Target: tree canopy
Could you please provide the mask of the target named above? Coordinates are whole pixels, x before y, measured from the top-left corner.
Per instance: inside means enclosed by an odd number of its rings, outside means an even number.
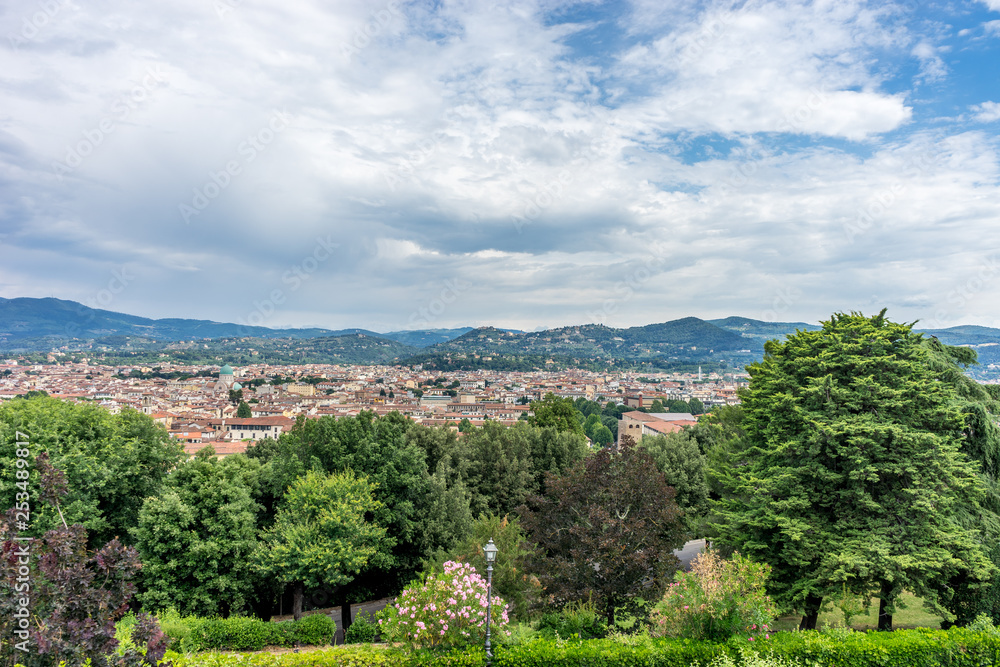
[[[533,497],[521,511],[522,524],[531,541],[537,546],[530,568],[538,574],[549,602],[559,606],[577,600],[592,598],[612,625],[616,608],[626,606],[636,597],[658,598],[680,562],[670,552],[684,543],[683,528],[672,490],[647,452],[637,447],[626,436],[618,452],[608,447],[600,450],[580,463],[562,477],[550,476],[545,495]]]
[[[976,581],[987,580],[993,572],[974,531],[955,520],[959,507],[978,507],[984,496],[976,465],[962,450],[963,416],[955,403],[956,391],[929,362],[927,350],[911,326],[889,322],[884,311],[878,315],[836,314],[817,331],[798,331],[783,342],[768,341],[763,361],[749,366],[750,384],[742,397],[746,442],[739,463],[731,466],[722,482],[727,492],[720,505],[719,542],[773,566],[772,589],[784,605],[804,610],[803,627],[813,627],[823,598],[844,589],[866,598],[880,597],[880,629],[891,628],[892,610],[903,589],[923,597],[931,607],[941,608],[936,582],[964,574]]]
[[[370,565],[386,566],[392,563],[385,539],[387,529],[368,519],[382,507],[373,497],[374,486],[365,478],[349,470],[342,473],[329,475],[310,470],[288,489],[273,526],[262,534],[257,560],[261,573],[293,586],[294,592],[293,611],[296,621],[301,617],[303,593],[306,587],[336,587],[349,583],[354,576]]]

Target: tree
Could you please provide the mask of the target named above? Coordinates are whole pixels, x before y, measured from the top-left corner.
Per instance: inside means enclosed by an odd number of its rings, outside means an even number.
[[[676,492],[675,501],[683,513],[683,518],[688,537],[699,537],[701,532],[701,523],[707,515],[709,502],[709,490],[705,469],[705,459],[697,444],[687,433],[682,431],[665,435],[644,436],[639,445],[650,454],[667,482]]]
[[[603,424],[596,427],[593,432],[592,440],[594,444],[603,447],[610,445],[614,442],[614,436],[611,430]]]
[[[979,464],[979,474],[987,495],[979,504],[962,507],[957,513],[958,522],[967,529],[978,530],[982,547],[1000,573],[1000,429],[998,419],[1000,415],[1000,388],[990,385],[980,385],[962,372],[967,366],[977,363],[977,354],[972,348],[946,346],[933,337],[923,342],[928,351],[930,365],[943,381],[954,387],[957,395],[956,405],[966,418],[961,450]],[[1000,576],[995,575],[987,586],[963,573],[946,581],[939,581],[940,594],[948,611],[955,615],[955,625],[967,625],[983,612],[1000,623]]]
[[[586,455],[586,439],[570,432],[560,432],[553,428],[538,428],[521,421],[509,427],[493,422],[485,422],[482,427],[471,429],[463,436],[461,449],[454,450],[451,465],[459,471],[471,494],[470,503],[473,516],[488,512],[503,516],[513,511],[530,496],[544,491],[545,473],[563,474]]]
[[[864,598],[880,597],[879,629],[891,629],[892,613],[900,592],[906,590],[924,598],[932,609],[942,609],[936,583],[964,575],[979,583],[990,578],[993,568],[977,540],[977,530],[964,528],[956,519],[957,509],[978,506],[983,496],[975,465],[961,450],[964,419],[954,403],[955,391],[929,363],[927,351],[912,326],[889,322],[883,310],[878,316],[836,314],[817,331],[799,331],[782,342],[768,341],[763,361],[749,365],[750,387],[742,396],[746,445],[723,482],[727,493],[720,505],[719,542],[773,567],[772,591],[783,605],[804,610],[802,628],[814,627],[823,598],[845,589]]]
[[[210,445],[171,473],[161,496],[147,498],[141,508],[138,525],[132,532],[143,563],[141,600],[145,608],[158,611],[172,606],[184,615],[213,616],[241,612],[249,605],[254,588],[254,572],[249,561],[257,546],[256,525],[258,506],[251,497],[251,491],[237,458],[216,459]]]
[[[618,452],[606,447],[586,459],[564,476],[549,478],[545,496],[534,496],[520,511],[524,528],[536,549],[531,561],[531,570],[537,573],[549,602],[557,606],[589,598],[594,600],[610,624],[614,623],[616,608],[626,606],[638,596],[655,599],[660,596],[679,562],[670,552],[683,544],[683,527],[673,493],[648,453],[638,448],[626,436]]]
[[[693,397],[688,401],[689,409],[690,413],[694,415],[699,415],[704,413],[705,411],[703,402],[699,398]]]
[[[660,399],[655,399],[652,404],[649,411],[651,413],[663,413],[667,411],[663,403]]]
[[[293,586],[293,614],[296,621],[301,618],[305,587],[335,587],[349,583],[357,573],[372,564],[387,564],[392,561],[385,548],[385,528],[365,519],[382,505],[372,497],[373,486],[366,478],[349,471],[331,475],[310,471],[289,488],[274,525],[262,534],[262,543],[257,555],[257,562],[261,573]]]
[[[543,427],[552,427],[559,431],[564,431],[584,435],[583,426],[577,416],[579,414],[572,399],[558,397],[550,392],[540,401],[535,401],[530,404],[533,415],[528,421],[533,425]]]
[[[241,389],[235,390],[231,388],[228,392],[228,400],[234,405],[239,404],[243,399],[243,390]]]
[[[30,399],[15,399],[0,405],[0,464],[9,470],[15,469],[16,429],[31,434],[31,456],[46,451],[53,465],[65,473],[68,492],[61,505],[67,524],[79,523],[87,529],[90,548],[99,548],[117,536],[127,544],[131,544],[129,530],[137,524],[142,499],[158,494],[168,472],[183,458],[183,446],[172,441],[165,429],[147,416],[129,408],[115,416],[96,405],[78,404],[47,397],[37,397]],[[34,536],[39,537],[46,531],[63,524],[51,507],[44,504],[32,509],[31,522]],[[0,477],[0,506],[13,506],[17,490],[13,475]]]
[[[237,418],[252,418],[252,411],[248,403],[244,401],[240,401],[239,405],[237,409]]]

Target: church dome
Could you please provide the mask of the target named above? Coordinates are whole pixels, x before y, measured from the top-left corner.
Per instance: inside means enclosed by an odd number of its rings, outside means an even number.
[[[219,374],[222,375],[233,375],[234,373],[233,369],[227,364],[220,369]]]

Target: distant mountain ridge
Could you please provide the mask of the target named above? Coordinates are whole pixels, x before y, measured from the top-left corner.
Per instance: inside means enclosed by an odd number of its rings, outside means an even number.
[[[452,329],[435,329],[381,333],[358,328],[335,330],[311,328],[278,329],[205,320],[177,318],[153,319],[90,307],[74,301],[51,298],[36,298],[23,297],[11,299],[0,298],[0,344],[8,344],[21,340],[42,339],[47,337],[91,339],[115,335],[135,336],[160,341],[174,341],[236,337],[271,338],[307,338],[361,334],[391,339],[414,347],[423,347],[448,340],[470,331],[471,327]]]
[[[706,321],[692,316],[660,323],[624,328],[590,324],[527,332],[488,327],[444,328],[380,333],[360,328],[333,330],[319,328],[281,329],[181,318],[152,319],[88,307],[73,301],[50,298],[0,298],[0,350],[42,352],[59,349],[115,356],[116,360],[169,358],[180,363],[195,363],[199,360],[229,358],[240,363],[265,360],[275,363],[385,363],[424,364],[427,368],[452,369],[492,367],[514,369],[546,368],[553,364],[586,368],[677,368],[704,365],[708,368],[738,368],[761,357],[766,340],[781,339],[798,330],[817,330],[819,325],[800,322],[766,322],[738,316]],[[944,344],[975,346],[983,366],[1000,362],[1000,329],[970,325],[923,332],[938,337]]]

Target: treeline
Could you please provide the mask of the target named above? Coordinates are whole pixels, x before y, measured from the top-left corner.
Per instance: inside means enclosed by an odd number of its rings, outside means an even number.
[[[509,428],[491,422],[458,436],[454,430],[421,426],[396,413],[380,418],[369,412],[350,418],[301,419],[278,440],[262,440],[242,454],[218,459],[209,447],[187,461],[180,446],[146,416],[127,409],[116,416],[96,407],[39,396],[0,405],[0,460],[6,470],[15,470],[15,430],[29,435],[32,455],[46,450],[54,467],[65,472],[68,494],[60,507],[66,522],[87,528],[90,548],[98,548],[115,537],[137,549],[142,562],[138,598],[146,609],[175,608],[183,614],[207,615],[252,612],[265,617],[277,611],[275,604],[284,587],[260,576],[260,540],[276,522],[290,487],[311,473],[334,475],[349,469],[372,485],[373,508],[367,518],[387,530],[377,567],[366,568],[347,585],[329,586],[320,580],[299,591],[308,599],[330,601],[332,595],[357,601],[395,594],[438,553],[449,550],[470,533],[474,517],[488,512],[502,517],[544,489],[545,473],[561,474],[586,456],[586,441],[577,434],[521,423]],[[57,513],[42,502],[34,506],[29,534],[39,537],[62,523]],[[13,507],[17,490],[14,475],[0,477],[0,501]],[[37,471],[31,471],[29,483],[37,489]]]

